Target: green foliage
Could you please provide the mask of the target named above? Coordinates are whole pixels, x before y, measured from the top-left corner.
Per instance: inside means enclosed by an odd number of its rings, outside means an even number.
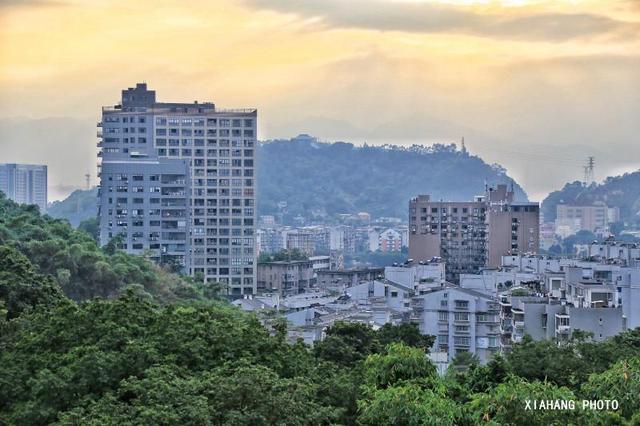
[[[570,389],[539,381],[528,382],[521,378],[511,377],[504,382],[491,389],[487,392],[474,395],[471,401],[464,406],[472,423],[477,424],[508,425],[518,426],[525,425],[539,425],[592,424],[594,413],[578,409],[574,410],[528,410],[526,401],[532,401],[571,400],[577,400],[576,396]]]
[[[617,400],[620,408],[620,414],[624,417],[629,420],[637,413],[640,413],[640,357],[635,357],[623,360],[616,363],[609,369],[599,374],[594,374],[590,376],[588,382],[583,385],[582,389],[582,393],[585,399],[594,400],[602,399]]]
[[[91,217],[80,222],[78,229],[87,233],[92,236],[95,241],[99,241],[99,221],[97,217]]]
[[[427,353],[432,346],[435,340],[435,336],[421,334],[417,324],[413,323],[405,323],[398,325],[394,325],[387,323],[377,331],[378,340],[383,347],[385,347],[394,342],[402,342],[407,345],[412,347],[421,348]]]
[[[384,352],[387,345],[394,343],[401,343],[427,351],[434,342],[434,336],[421,336],[416,324],[404,324],[396,326],[388,324],[376,331],[367,324],[337,321],[327,330],[325,339],[314,344],[314,351],[317,358],[351,368],[371,354]]]
[[[507,355],[506,359],[509,372],[528,380],[550,381],[560,386],[565,386],[578,389],[580,385],[586,382],[591,374],[603,372],[618,360],[628,359],[640,355],[640,327],[633,330],[628,330],[602,342],[595,342],[589,339],[588,333],[574,333],[573,339],[560,345],[550,340],[534,341],[527,335],[522,342],[513,346],[512,351]]]
[[[218,410],[229,411],[229,422],[239,424],[243,423],[242,410],[251,408],[253,415],[279,415],[274,405],[280,404],[294,416],[317,424],[334,412],[316,405],[308,395],[316,395],[317,387],[303,378],[292,380],[300,372],[307,373],[313,361],[309,352],[270,336],[255,317],[244,314],[229,305],[196,304],[161,307],[131,294],[116,300],[93,300],[80,305],[62,304],[48,312],[38,312],[18,318],[0,337],[0,385],[0,423],[17,424],[43,424],[53,422],[59,413],[67,413],[61,418],[70,419],[107,415],[111,412],[132,419],[139,417],[150,424],[158,419],[151,417],[156,406],[168,404],[167,415],[172,413],[170,400],[187,410],[191,400],[197,406],[198,398],[214,398],[211,394],[218,392]],[[195,418],[193,413],[179,411],[173,415]],[[158,374],[167,374],[167,367],[172,373],[160,381]],[[171,417],[167,417],[161,424],[171,424]],[[187,394],[181,396],[181,389],[188,389]],[[179,399],[184,397],[187,401],[182,405]]]
[[[146,371],[143,378],[131,377],[123,381],[115,394],[110,393],[84,407],[79,407],[63,415],[59,424],[104,424],[169,425],[181,424],[208,425],[220,424],[233,425],[265,424],[296,425],[303,424],[314,425],[327,424],[336,414],[330,409],[314,402],[315,386],[302,379],[282,379],[267,367],[247,365],[241,362],[239,366],[226,365],[213,370],[190,375],[175,368],[153,367]]]
[[[186,287],[194,288],[183,279],[162,269],[146,258],[127,254],[116,249],[117,241],[101,250],[93,236],[84,231],[73,229],[66,221],[52,218],[46,215],[40,215],[35,206],[20,206],[7,199],[0,192],[0,244],[10,245],[25,255],[35,267],[38,273],[52,277],[67,296],[75,300],[84,300],[96,297],[115,297],[132,284],[140,285],[148,293],[161,302],[168,302],[186,298],[203,299],[201,292],[185,291]]]
[[[429,389],[424,389],[414,384],[409,384],[374,390],[369,399],[359,401],[360,415],[357,422],[363,425],[370,425],[423,426],[443,426],[459,424],[460,408],[451,400]]]
[[[430,387],[430,383],[434,381],[436,377],[436,368],[426,356],[424,350],[417,348],[412,348],[401,343],[394,343],[388,346],[386,353],[370,355],[366,360],[364,365],[365,369],[365,383],[370,386],[380,389],[384,389],[392,386],[401,385],[407,382],[420,383],[421,385]]]
[[[290,250],[284,249],[279,252],[275,253],[261,253],[258,259],[258,263],[272,262],[277,261],[286,261],[307,260],[310,258],[303,252],[299,249],[295,248]]]
[[[14,248],[6,246],[0,246],[0,298],[7,319],[15,318],[25,311],[41,306],[48,307],[54,306],[63,300],[63,295],[60,288],[51,277],[40,275],[26,257]]]
[[[258,168],[258,178],[260,185],[258,196],[258,210],[263,214],[279,214],[278,201],[288,202],[285,219],[298,215],[309,216],[332,216],[339,213],[365,211],[377,216],[406,217],[407,201],[418,194],[431,194],[434,199],[454,199],[467,200],[484,191],[484,183],[505,183],[511,181],[503,168],[487,164],[480,158],[457,150],[455,145],[436,144],[431,146],[414,145],[410,147],[390,146],[375,147],[371,146],[357,147],[348,143],[328,144],[299,139],[271,141],[259,144],[257,152],[258,160],[262,166]],[[523,200],[527,197],[516,183],[517,198]]]
[[[73,192],[63,201],[55,201],[47,208],[47,214],[53,218],[66,219],[72,226],[77,227],[84,221],[97,218],[97,211],[98,189],[94,188],[86,190],[77,190]]]
[[[359,412],[358,423],[366,425],[388,424],[393,425],[453,425],[460,416],[460,411],[455,402],[446,398],[441,380],[437,376],[435,367],[427,357],[423,349],[409,347],[402,343],[392,343],[384,353],[370,355],[364,363],[365,377],[363,388],[363,397],[358,403]]]

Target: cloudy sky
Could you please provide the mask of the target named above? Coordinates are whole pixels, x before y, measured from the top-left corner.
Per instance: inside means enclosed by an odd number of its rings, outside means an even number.
[[[464,135],[469,151],[506,167],[534,200],[580,176],[587,156],[596,156],[596,178],[640,169],[640,0],[176,0],[0,0],[0,161],[48,162],[53,199],[82,183],[85,172],[95,173],[95,132],[101,106],[117,103],[120,89],[145,81],[158,92],[159,101],[210,100],[223,107],[259,107],[261,140],[310,133],[324,140],[403,144],[459,141]]]

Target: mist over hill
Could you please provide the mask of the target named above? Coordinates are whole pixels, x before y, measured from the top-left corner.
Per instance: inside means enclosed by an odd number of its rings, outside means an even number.
[[[556,217],[556,208],[558,204],[566,204],[589,205],[597,201],[602,201],[610,207],[616,207],[620,209],[621,220],[631,225],[636,224],[640,225],[640,170],[635,172],[607,178],[600,184],[594,183],[588,186],[578,181],[568,183],[560,190],[552,192],[543,200],[541,209],[546,221],[554,221]]]
[[[287,214],[319,217],[361,211],[365,211],[377,216],[407,217],[409,199],[419,194],[430,194],[434,199],[455,200],[470,200],[473,196],[484,193],[485,184],[508,183],[512,181],[503,167],[495,164],[487,164],[479,157],[457,148],[455,144],[414,145],[406,147],[390,145],[378,146],[357,146],[345,142],[323,143],[305,134],[290,140],[274,140],[261,143],[258,152],[258,209],[260,214],[272,214],[279,211],[278,202],[287,202]],[[528,198],[522,188],[514,182],[516,198],[523,201]]]
[[[59,201],[55,201],[48,206],[47,213],[48,215],[55,218],[63,218],[68,220],[72,225],[76,227],[84,220],[97,216],[97,200],[98,188],[94,188],[87,190],[77,190],[71,193],[65,200]]]
[[[409,199],[419,194],[430,194],[434,199],[455,200],[471,200],[475,195],[484,194],[485,184],[508,183],[512,181],[503,167],[495,164],[487,164],[479,157],[457,148],[455,144],[437,144],[430,146],[415,145],[407,147],[389,145],[381,146],[357,146],[345,142],[325,143],[306,136],[287,140],[276,140],[260,143],[258,147],[258,214],[276,214],[280,212],[279,203],[286,202],[285,219],[299,215],[320,219],[330,217],[341,213],[368,212],[375,216],[390,216],[406,218]],[[83,220],[96,215],[96,189],[75,191],[65,200],[53,203],[47,211],[53,217],[66,218],[76,226]],[[521,187],[513,182],[517,200],[526,200],[527,196]]]

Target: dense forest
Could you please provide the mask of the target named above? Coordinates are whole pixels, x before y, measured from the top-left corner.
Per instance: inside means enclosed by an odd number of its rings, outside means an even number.
[[[490,184],[511,182],[504,169],[497,165],[489,165],[480,158],[458,149],[454,144],[446,145],[437,144],[430,146],[414,145],[410,147],[390,146],[367,146],[357,147],[349,143],[321,143],[310,137],[300,136],[291,140],[275,140],[260,144],[258,152],[258,207],[260,214],[273,214],[278,212],[278,202],[287,202],[287,211],[290,215],[319,216],[366,211],[375,216],[385,216],[406,217],[409,199],[419,194],[430,194],[434,199],[461,200],[471,200],[474,195],[483,194],[485,182]],[[517,198],[525,200],[526,196],[523,190],[514,182]]]
[[[562,189],[551,193],[543,200],[541,209],[546,221],[554,221],[556,217],[556,206],[562,203],[569,204],[588,205],[598,201],[603,201],[610,207],[619,207],[622,221],[630,225],[640,225],[640,171],[619,176],[609,177],[600,184],[595,183],[587,186],[578,181],[566,184]]]
[[[311,347],[286,341],[287,324],[277,317],[263,324],[256,316],[242,312],[184,279],[152,265],[148,260],[120,253],[110,246],[101,251],[91,236],[62,221],[40,215],[35,207],[20,207],[0,196],[0,424],[15,425],[255,425],[481,425],[639,424],[640,412],[640,328],[596,344],[585,333],[576,333],[568,343],[524,340],[505,357],[497,357],[484,367],[466,352],[457,356],[446,375],[440,376],[426,355],[434,337],[421,335],[414,324],[387,325],[376,331],[364,324],[338,322],[328,329],[324,340]],[[526,400],[575,399],[576,410],[526,410]],[[581,399],[617,400],[618,410],[582,410]]]

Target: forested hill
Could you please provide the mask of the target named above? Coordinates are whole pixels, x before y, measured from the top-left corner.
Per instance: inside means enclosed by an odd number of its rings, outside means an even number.
[[[47,214],[55,218],[63,218],[68,220],[72,225],[76,227],[84,220],[89,218],[93,218],[97,216],[97,198],[98,188],[94,188],[89,190],[77,190],[70,194],[65,200],[53,202],[47,209]]]
[[[569,204],[588,205],[601,200],[611,207],[619,207],[622,220],[629,224],[640,224],[640,170],[619,176],[609,177],[601,184],[593,184],[587,187],[580,182],[567,183],[561,190],[555,191],[545,198],[542,204],[542,211],[546,221],[553,221],[556,217],[556,206],[562,203]]]
[[[498,165],[487,164],[480,158],[457,149],[454,144],[425,146],[415,145],[410,147],[390,146],[369,146],[357,147],[349,143],[322,143],[304,134],[291,140],[275,140],[261,143],[258,151],[258,209],[261,214],[271,214],[278,211],[278,202],[287,202],[287,211],[292,215],[319,215],[365,211],[377,216],[407,217],[408,200],[419,194],[430,194],[434,199],[457,200],[470,200],[474,196],[484,193],[485,182],[490,184],[510,182],[505,169]],[[514,183],[517,199],[526,200],[526,195],[518,184]]]
[[[116,251],[114,247],[98,248],[90,236],[62,221],[39,215],[36,206],[19,206],[0,196],[0,425],[342,425],[554,425],[636,425],[640,423],[640,327],[597,343],[576,329],[567,342],[536,341],[526,335],[505,357],[497,356],[484,366],[469,352],[458,352],[445,376],[438,376],[436,367],[426,355],[436,336],[421,335],[416,324],[385,325],[375,331],[369,324],[336,322],[326,330],[325,339],[309,347],[300,339],[294,344],[287,343],[287,322],[274,311],[262,317],[244,313],[223,301],[214,301],[217,292],[208,285],[202,287],[153,266],[148,260]],[[525,409],[533,401],[576,401],[576,410]],[[619,405],[597,410],[577,408],[580,400],[616,401]]]
[[[349,143],[323,143],[304,135],[290,140],[277,140],[260,143],[258,149],[258,214],[278,214],[278,203],[286,202],[286,214],[290,217],[301,215],[307,217],[366,211],[375,216],[392,216],[406,218],[409,199],[419,194],[429,194],[435,199],[470,201],[474,196],[484,194],[485,184],[507,183],[512,181],[501,166],[488,164],[479,157],[458,149],[454,144],[447,145],[437,144],[430,146],[414,145],[410,147],[390,146],[369,146],[357,147]],[[77,190],[64,201],[55,203],[48,211],[51,216],[68,219],[75,226],[83,220],[96,215],[96,189],[88,191]],[[527,200],[526,195],[520,186],[514,182],[517,200]]]

